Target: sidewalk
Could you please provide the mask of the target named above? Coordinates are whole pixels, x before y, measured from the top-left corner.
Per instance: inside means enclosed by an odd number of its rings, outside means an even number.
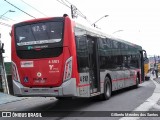
[[[157,103],[156,101],[156,105],[155,103],[149,110],[149,112],[153,112],[153,113],[157,111],[160,112],[160,98]],[[160,118],[158,117],[142,117],[137,120],[157,120]],[[154,78],[153,81],[157,82],[160,87],[160,75],[158,78]],[[160,94],[159,90],[158,92],[157,90],[157,94]]]
[[[12,102],[19,101],[24,99],[28,99],[25,97],[17,97],[7,94],[0,92],[0,105],[3,104],[9,103]]]
[[[156,105],[155,105],[149,110],[152,111],[160,111],[160,99],[159,99]],[[157,77],[159,78],[155,78],[152,80],[156,81],[160,86],[160,76]],[[159,93],[160,95],[160,92]]]

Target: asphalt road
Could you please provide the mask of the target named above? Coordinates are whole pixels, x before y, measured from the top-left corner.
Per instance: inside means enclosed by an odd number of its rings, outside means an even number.
[[[65,100],[61,101],[54,98],[48,97],[50,98],[39,97],[31,98],[20,101],[10,103],[6,104],[0,105],[0,111],[72,111],[74,112],[63,113],[65,114],[60,114],[60,116],[54,117],[32,118],[32,120],[36,119],[43,120],[67,120],[65,119],[71,120],[75,120],[84,119],[88,120],[92,119],[102,119],[106,120],[106,118],[102,117],[98,118],[98,117],[80,117],[81,115],[86,114],[84,111],[130,111],[134,110],[137,107],[141,104],[148,98],[151,96],[154,90],[155,86],[153,82],[151,81],[147,81],[143,83],[142,83],[138,89],[129,88],[122,90],[113,93],[112,97],[109,100],[105,101],[101,101],[97,99],[81,99]],[[81,113],[76,117],[69,117],[75,114],[74,111],[81,111]],[[18,119],[22,119],[22,118],[0,118],[0,120],[8,120],[13,119],[17,120]],[[118,117],[111,117],[109,119],[113,120],[117,120],[120,118]],[[91,112],[93,116],[96,114],[93,112],[93,113]],[[22,120],[27,119],[29,118],[23,118]]]

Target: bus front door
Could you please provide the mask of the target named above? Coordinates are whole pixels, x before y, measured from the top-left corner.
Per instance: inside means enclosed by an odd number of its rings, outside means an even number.
[[[89,36],[87,38],[88,43],[89,55],[89,76],[90,80],[91,92],[92,93],[100,92],[100,72],[98,62],[98,55],[97,46],[97,42],[96,40],[97,38]]]

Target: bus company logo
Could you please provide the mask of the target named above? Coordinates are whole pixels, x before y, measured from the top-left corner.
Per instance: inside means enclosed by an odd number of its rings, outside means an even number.
[[[55,65],[49,65],[49,69],[52,70],[53,70],[54,66]]]
[[[13,117],[17,118],[15,117],[19,118],[23,118],[26,117],[24,118],[29,117],[27,118],[34,117],[42,117],[42,114],[38,112],[38,113],[24,112],[19,113],[21,112],[2,112],[1,116],[0,117],[8,118],[11,117],[15,118]]]
[[[41,71],[40,73],[39,71],[37,74],[37,77],[41,77],[42,75]]]
[[[11,114],[11,112],[2,112],[2,117],[12,117]]]

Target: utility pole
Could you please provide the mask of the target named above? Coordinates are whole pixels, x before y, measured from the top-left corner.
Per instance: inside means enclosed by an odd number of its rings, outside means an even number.
[[[77,10],[77,8],[73,5],[71,5],[71,15],[73,19],[78,17]]]

